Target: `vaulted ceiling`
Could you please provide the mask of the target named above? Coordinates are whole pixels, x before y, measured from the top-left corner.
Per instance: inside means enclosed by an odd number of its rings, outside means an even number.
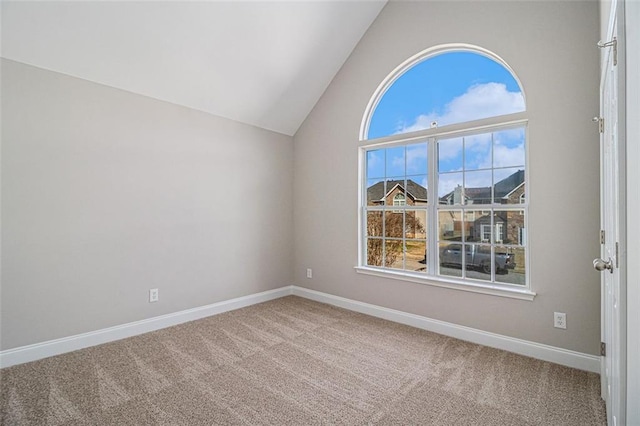
[[[353,1],[300,1],[151,2],[92,2],[52,1],[48,2],[2,1],[2,57],[203,111],[234,120],[289,135],[294,134],[385,4],[387,0]]]

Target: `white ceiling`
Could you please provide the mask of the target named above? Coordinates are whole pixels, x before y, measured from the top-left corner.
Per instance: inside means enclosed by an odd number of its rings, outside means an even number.
[[[35,2],[2,0],[2,57],[204,111],[220,116],[290,135],[295,133],[353,49],[385,4],[387,0],[353,1],[326,1],[126,2],[80,2],[64,1]]]

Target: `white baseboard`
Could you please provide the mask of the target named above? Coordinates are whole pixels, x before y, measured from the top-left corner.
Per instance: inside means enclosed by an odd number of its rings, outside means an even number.
[[[396,310],[361,302],[300,287],[292,286],[292,294],[294,295],[392,321],[467,341],[562,365],[591,372],[600,373],[600,357],[506,336],[475,329]]]
[[[7,350],[0,352],[0,368],[2,368],[33,361],[125,338],[149,332],[233,310],[275,299],[290,295],[292,291],[292,286],[286,286],[280,288],[224,301],[208,305],[120,325],[99,330]]]
[[[86,333],[7,350],[0,352],[0,368],[29,362],[149,332],[275,299],[289,295],[294,295],[407,325],[475,343],[583,370],[600,373],[600,357],[488,332],[366,303],[324,293],[296,286],[286,286],[280,288],[156,317]]]

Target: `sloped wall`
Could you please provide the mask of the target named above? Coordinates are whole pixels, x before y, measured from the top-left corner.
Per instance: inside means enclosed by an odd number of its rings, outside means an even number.
[[[292,138],[189,109],[11,61],[2,60],[2,336],[0,349],[4,350],[148,318],[284,286],[292,283]],[[148,303],[148,289],[159,288],[159,302]]]

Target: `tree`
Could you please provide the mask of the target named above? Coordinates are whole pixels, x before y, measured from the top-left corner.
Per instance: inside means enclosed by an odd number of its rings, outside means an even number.
[[[402,239],[404,234],[407,238],[414,238],[416,234],[424,233],[424,223],[417,218],[414,211],[393,211],[385,210],[387,211],[369,211],[367,215],[367,235],[374,238],[368,238],[367,249],[367,264],[373,266],[386,266],[393,265],[403,253],[404,249]],[[385,235],[388,239],[375,238]],[[382,249],[385,243],[386,252]],[[383,253],[386,253],[386,259],[383,258]],[[383,227],[383,215],[384,217],[384,230]]]

